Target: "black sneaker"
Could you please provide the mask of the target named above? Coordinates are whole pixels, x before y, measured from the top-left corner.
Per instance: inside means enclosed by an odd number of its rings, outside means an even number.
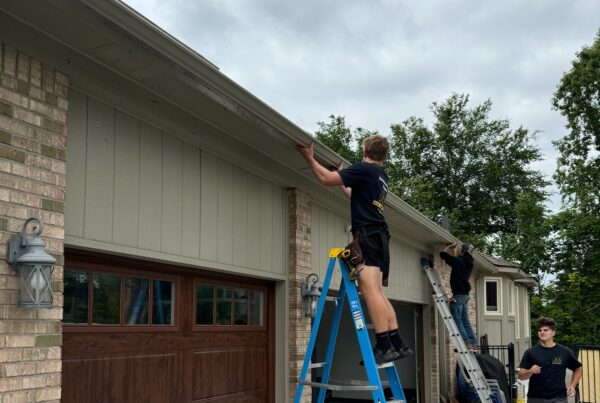
[[[398,358],[396,359],[400,359],[408,357],[409,355],[413,355],[414,353],[411,349],[405,346],[398,350],[396,350],[398,354]]]
[[[383,364],[387,362],[391,362],[400,358],[400,354],[392,347],[385,351],[385,352],[380,349],[376,347],[373,351],[374,357],[377,365]],[[359,365],[364,366],[364,361],[361,360]]]

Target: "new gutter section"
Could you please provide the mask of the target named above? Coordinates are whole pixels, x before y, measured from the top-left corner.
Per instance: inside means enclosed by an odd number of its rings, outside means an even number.
[[[198,80],[202,81],[214,91],[223,94],[240,108],[245,110],[286,138],[293,144],[307,145],[311,142],[315,142],[315,155],[324,163],[333,166],[338,166],[342,161],[347,162],[329,148],[315,140],[310,134],[306,132],[219,71],[217,67],[199,54],[173,37],[119,0],[80,0],[86,5],[125,30],[142,42],[159,52],[184,69],[194,74]],[[440,238],[440,244],[447,243],[460,242],[459,240],[395,195],[390,193],[386,200],[388,207],[413,222],[425,228]],[[479,266],[488,272],[497,273],[497,268],[477,252],[474,257]]]

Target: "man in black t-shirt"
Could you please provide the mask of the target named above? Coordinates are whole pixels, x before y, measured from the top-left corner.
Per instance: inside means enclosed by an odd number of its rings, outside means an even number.
[[[440,253],[440,257],[452,268],[450,278],[450,284],[453,295],[450,301],[450,311],[461,335],[468,349],[473,350],[477,345],[477,340],[471,325],[468,315],[468,310],[469,294],[471,287],[469,280],[473,269],[473,259],[472,255],[473,247],[471,244],[462,244],[464,245],[450,244]],[[453,255],[448,252],[452,251]]]
[[[356,270],[361,273],[358,279],[360,290],[367,303],[367,308],[375,330],[376,344],[374,351],[375,358],[378,363],[389,362],[413,353],[404,343],[400,336],[395,312],[390,302],[383,292],[383,285],[387,280],[389,273],[389,234],[383,213],[384,204],[388,191],[388,177],[383,169],[383,165],[388,156],[390,146],[386,137],[374,135],[363,140],[363,161],[338,171],[330,171],[315,160],[312,143],[306,147],[298,147],[299,151],[308,163],[319,182],[326,186],[341,186],[343,191],[351,200],[351,215],[353,238],[357,240],[361,250],[363,261],[357,264]]]
[[[542,317],[535,321],[540,344],[525,351],[519,366],[519,379],[529,379],[528,403],[567,403],[567,397],[574,396],[576,387],[582,376],[582,365],[576,358],[571,350],[564,346],[554,342],[556,323],[554,319]],[[567,368],[573,371],[570,384],[565,388],[565,377]]]

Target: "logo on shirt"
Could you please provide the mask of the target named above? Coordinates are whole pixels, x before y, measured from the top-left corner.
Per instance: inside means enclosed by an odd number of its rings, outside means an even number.
[[[389,189],[388,185],[382,177],[380,175],[379,180],[381,183],[382,190],[380,196],[377,200],[373,200],[373,204],[378,210],[380,214],[383,214],[384,205],[387,195]]]
[[[552,363],[554,365],[562,365],[562,360],[561,356],[555,356],[554,358],[553,356]]]

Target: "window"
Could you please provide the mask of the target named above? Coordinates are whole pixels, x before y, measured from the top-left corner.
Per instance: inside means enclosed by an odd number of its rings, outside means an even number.
[[[143,326],[174,325],[174,281],[110,272],[89,271],[67,268],[64,275],[64,297],[65,301],[63,321],[66,324],[81,325]]]
[[[516,287],[512,281],[510,281],[509,280],[507,290],[508,288],[508,293],[507,297],[508,301],[508,315],[510,316],[514,316],[515,314],[516,289]]]
[[[264,290],[241,287],[229,286],[223,286],[215,284],[197,284],[195,293],[196,297],[195,309],[196,325],[201,326],[264,326]]]
[[[485,286],[484,292],[485,308],[485,315],[502,315],[502,278],[495,278],[489,277],[484,280]]]

